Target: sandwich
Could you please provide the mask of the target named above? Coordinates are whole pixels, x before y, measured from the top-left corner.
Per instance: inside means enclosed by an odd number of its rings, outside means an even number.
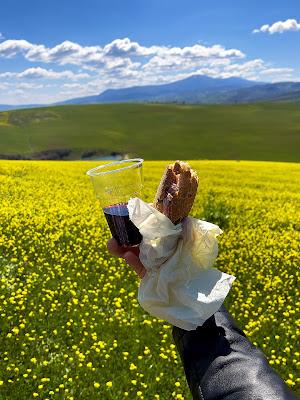
[[[175,225],[181,222],[184,218],[188,216],[194,202],[198,186],[199,180],[196,172],[192,170],[189,164],[181,161],[177,161],[173,164],[169,164],[165,170],[158,188],[153,203],[153,207],[168,217],[172,222]]]

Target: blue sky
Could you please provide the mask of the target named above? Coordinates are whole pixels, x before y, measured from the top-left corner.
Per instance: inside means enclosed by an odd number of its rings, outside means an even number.
[[[131,1],[117,0],[65,0],[46,2],[34,0],[7,0],[1,3],[0,16],[0,104],[47,104],[72,98],[98,94],[107,89],[150,84],[161,84],[185,78],[193,74],[201,74],[221,78],[236,76],[251,80],[267,82],[288,81],[300,81],[300,0],[249,1],[217,0],[212,2],[197,0],[135,0]]]

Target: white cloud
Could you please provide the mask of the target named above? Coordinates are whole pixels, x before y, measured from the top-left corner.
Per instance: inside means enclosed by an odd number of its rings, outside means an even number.
[[[125,38],[123,39],[117,39],[112,42],[104,47],[103,52],[103,56],[116,57],[130,57],[134,58],[142,56],[147,56],[155,54],[157,48],[154,46],[148,48],[141,46],[136,42],[131,42],[129,38]]]
[[[234,49],[226,50],[222,45],[215,45],[211,47],[206,47],[199,45],[193,45],[195,46],[180,48],[176,47],[170,48],[161,48],[157,50],[157,54],[142,66],[145,71],[153,73],[167,73],[170,69],[173,71],[183,71],[194,70],[202,66],[206,66],[225,65],[229,64],[231,59],[244,58],[245,56],[241,51]]]
[[[233,64],[229,65],[224,68],[227,71],[243,71],[252,72],[258,70],[256,69],[260,69],[264,68],[264,63],[262,59],[256,59],[244,63],[242,64]]]
[[[30,49],[25,56],[26,59],[33,62],[56,63],[62,65],[68,64],[79,65],[83,65],[87,62],[91,60],[98,59],[102,55],[102,51],[101,47],[97,46],[83,47],[76,43],[70,41],[66,41],[52,48],[47,48],[43,45],[35,46]]]
[[[4,91],[5,89],[6,91],[9,85],[8,83],[0,83],[0,90],[3,90]]]
[[[0,56],[10,58],[18,55],[24,58],[26,69],[20,72],[4,72],[0,74],[2,90],[6,84],[18,91],[18,97],[25,95],[24,89],[29,97],[27,102],[36,103],[49,103],[65,100],[69,98],[86,96],[101,93],[104,89],[128,87],[138,85],[163,84],[186,78],[194,74],[200,74],[218,78],[227,78],[235,76],[252,80],[260,80],[263,75],[271,78],[285,76],[292,71],[288,68],[272,68],[259,58],[244,62],[245,54],[236,48],[228,49],[221,45],[206,46],[198,44],[191,46],[181,47],[151,46],[145,47],[136,42],[131,42],[129,38],[114,40],[103,47],[97,46],[85,46],[69,41],[65,41],[49,49],[42,44],[38,45],[29,43],[25,40],[8,40],[0,44]],[[11,97],[2,96],[6,103],[16,92],[10,91]],[[270,27],[266,24],[260,30],[267,32]],[[43,64],[48,64],[49,69],[43,68]],[[30,67],[30,63],[34,63],[35,67]],[[70,68],[61,67],[68,64]]]
[[[177,47],[151,46],[148,48],[140,45],[136,42],[132,42],[127,38],[122,39],[117,39],[106,45],[103,49],[99,46],[88,46],[84,47],[76,43],[70,41],[66,41],[52,48],[47,48],[43,45],[38,45],[32,44],[24,40],[8,40],[0,44],[0,54],[4,57],[12,57],[19,53],[24,53],[25,59],[32,62],[55,63],[61,65],[70,64],[95,69],[110,68],[112,63],[129,63],[129,60],[141,57],[160,57],[164,58],[175,57],[179,59],[189,59],[187,60],[206,59],[242,58],[246,56],[240,50],[234,49],[226,50],[222,45],[215,45],[211,47],[202,46],[197,44],[193,46],[181,48]],[[132,65],[135,69],[139,64]]]
[[[266,69],[260,72],[262,74],[266,74],[283,73],[287,73],[295,71],[291,68],[268,68],[270,69]]]
[[[0,44],[0,56],[8,58],[10,58],[14,56],[19,53],[27,52],[28,51],[36,45],[34,45],[25,40],[8,40],[1,43]]]
[[[5,39],[1,32],[0,33],[0,40],[4,40]]]
[[[61,96],[69,98],[83,97],[84,96],[97,95],[105,89],[105,88],[102,81],[97,81],[99,82],[89,82],[89,83],[85,85],[81,84],[66,84],[62,85],[59,94]]]
[[[223,46],[219,45],[215,45],[211,47],[207,47],[199,45],[193,45],[195,46],[180,48],[176,47],[170,48],[165,48],[163,47],[157,50],[157,54],[160,56],[173,56],[196,59],[206,59],[211,58],[209,59],[220,58],[242,58],[246,56],[239,50],[234,49],[226,50]]]
[[[57,80],[64,79],[74,80],[85,79],[90,78],[90,75],[86,73],[80,73],[76,74],[71,71],[67,70],[59,72],[56,72],[51,69],[47,70],[40,67],[35,68],[29,68],[20,73],[7,72],[0,74],[0,78],[13,78],[29,80],[42,79],[53,79]],[[31,88],[37,88],[37,85],[33,84],[23,83],[24,87],[28,87],[31,86]]]
[[[293,82],[299,81],[299,78],[295,78],[291,76],[294,71],[294,69],[290,68],[267,68],[259,72],[260,73],[262,78],[264,81],[266,74],[268,82],[278,82],[295,81]]]
[[[82,87],[82,85],[77,83],[72,83],[74,84],[64,84],[60,87],[63,89],[67,89],[80,88]]]
[[[13,92],[13,93],[18,96],[24,98],[24,99],[28,97],[27,93],[25,92],[21,89],[18,89]]]
[[[106,75],[111,75],[120,76],[120,77],[133,73],[134,75],[134,70],[140,67],[142,63],[136,62],[132,62],[130,58],[112,58],[108,60],[105,66],[101,72],[102,72]]]
[[[3,73],[1,73],[0,76],[0,78],[11,78],[17,76],[17,73],[7,72]]]
[[[258,80],[258,75],[261,70],[265,69],[264,61],[260,59],[256,59],[240,64],[229,64],[225,66],[221,69],[217,67],[213,69],[208,68],[199,70],[198,72],[212,77],[219,78],[224,78],[239,77],[244,79],[253,80]]]
[[[300,24],[294,19],[288,19],[284,22],[280,21],[276,22],[272,25],[271,26],[267,25],[268,24],[264,25],[259,29],[257,29],[253,30],[253,33],[265,32],[269,32],[271,34],[278,33],[282,33],[288,31],[295,31],[300,30]]]
[[[34,79],[68,79],[75,80],[79,79],[88,78],[91,76],[89,74],[83,73],[75,74],[71,71],[65,70],[67,71],[57,72],[53,71],[52,69],[48,70],[38,67],[36,68],[31,68],[27,69],[23,72],[18,74],[16,74],[17,78]]]
[[[33,83],[29,83],[23,82],[25,83],[21,83],[17,85],[18,88],[23,89],[30,89],[30,90],[32,89],[37,90],[43,88],[43,85],[38,85]]]

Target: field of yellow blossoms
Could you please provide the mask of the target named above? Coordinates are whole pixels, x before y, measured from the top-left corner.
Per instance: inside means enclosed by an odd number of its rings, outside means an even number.
[[[1,193],[0,228],[0,400],[55,399],[73,400],[114,399],[145,399],[150,400],[191,399],[180,360],[173,342],[170,325],[147,314],[137,303],[138,278],[124,262],[109,255],[106,250],[106,242],[110,235],[86,170],[97,166],[98,162],[54,162],[0,161],[0,189]],[[224,231],[219,238],[219,255],[215,266],[220,270],[235,275],[236,279],[226,301],[226,305],[249,338],[264,352],[272,366],[295,391],[300,395],[300,314],[299,253],[300,231],[299,211],[300,195],[300,164],[220,161],[191,161],[191,165],[198,173],[201,182],[191,216],[217,223]],[[144,162],[145,200],[152,201],[162,174],[167,162]]]

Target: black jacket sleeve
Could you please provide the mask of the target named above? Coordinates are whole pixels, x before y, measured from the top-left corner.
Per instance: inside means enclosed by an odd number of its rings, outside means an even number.
[[[224,305],[200,327],[193,331],[186,331],[173,326],[173,337],[183,363],[187,380],[194,400],[292,400],[299,399],[282,379],[270,366],[266,358],[260,350],[247,339],[244,333],[235,322]]]

